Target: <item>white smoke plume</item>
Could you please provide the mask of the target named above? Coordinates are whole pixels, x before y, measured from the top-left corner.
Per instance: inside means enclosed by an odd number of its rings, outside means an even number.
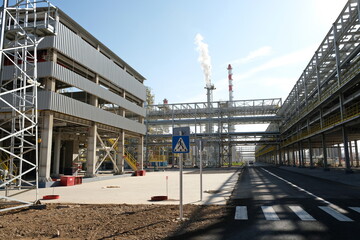
[[[205,76],[206,87],[210,88],[211,84],[211,59],[209,55],[208,44],[204,43],[203,40],[204,39],[201,34],[198,33],[195,38],[195,43],[197,46],[196,50],[200,53],[199,54],[198,60],[200,63]]]

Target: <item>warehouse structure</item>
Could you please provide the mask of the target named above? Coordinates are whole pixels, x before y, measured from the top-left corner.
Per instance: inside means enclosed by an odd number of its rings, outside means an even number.
[[[144,105],[146,98],[145,78],[63,12],[44,0],[36,1],[4,1],[1,18],[1,54],[2,58],[0,87],[0,189],[7,189],[1,192],[0,199],[8,199],[8,190],[15,188],[37,187],[38,182],[41,186],[51,186],[52,178],[64,174],[72,174],[80,169],[85,170],[85,177],[94,177],[101,170],[110,170],[116,174],[124,173],[124,161],[134,170],[141,170],[143,165],[143,144],[146,131],[144,120],[146,112]],[[39,180],[34,183],[29,180],[35,178]]]

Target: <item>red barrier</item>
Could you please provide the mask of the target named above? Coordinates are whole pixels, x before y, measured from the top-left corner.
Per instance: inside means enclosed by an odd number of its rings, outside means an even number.
[[[73,186],[75,183],[75,177],[73,176],[61,176],[60,185],[63,186]]]

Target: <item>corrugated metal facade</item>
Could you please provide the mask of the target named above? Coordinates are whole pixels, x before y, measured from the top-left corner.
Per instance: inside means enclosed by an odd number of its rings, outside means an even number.
[[[66,83],[70,85],[83,90],[86,92],[108,101],[139,115],[145,117],[146,113],[145,109],[119,96],[112,92],[105,89],[99,85],[90,81],[87,79],[59,65],[52,62],[43,62],[38,64],[38,77],[44,77],[51,76],[57,79],[61,79],[61,81]]]
[[[39,44],[39,49],[46,48],[54,48],[83,65],[87,67],[107,80],[117,86],[124,89],[133,95],[144,101],[146,100],[146,91],[145,86],[103,54],[85,41],[79,36],[60,22],[58,25],[58,32],[57,36],[47,37]]]
[[[37,49],[55,49],[73,60],[84,66],[110,83],[122,89],[141,100],[146,102],[146,89],[144,85],[133,76],[128,73],[122,68],[63,24],[59,22],[57,36],[45,37]],[[147,132],[144,124],[138,122],[104,110],[94,106],[54,92],[46,91],[39,91],[38,96],[38,106],[39,110],[49,110],[85,119],[143,135]],[[38,62],[38,78],[52,77],[59,81],[82,90],[88,93],[127,110],[141,117],[145,117],[146,109],[116,94],[70,70],[52,61]],[[2,73],[3,79],[9,79],[13,77],[14,73],[14,66],[5,66]],[[1,111],[9,111],[5,104],[1,104]],[[12,98],[7,96],[8,101],[12,102]]]
[[[140,123],[120,116],[76,100],[60,94],[54,92],[44,91],[38,91],[38,100],[39,98],[38,106],[39,110],[49,110],[85,119],[123,129],[144,135],[146,133],[146,129],[145,125]]]

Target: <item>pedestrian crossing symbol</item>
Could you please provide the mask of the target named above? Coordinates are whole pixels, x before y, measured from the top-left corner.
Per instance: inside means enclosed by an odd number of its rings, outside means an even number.
[[[172,142],[173,152],[174,153],[189,153],[189,136],[173,136]]]
[[[186,152],[188,151],[185,145],[183,138],[180,137],[175,146],[174,151],[177,152]]]

